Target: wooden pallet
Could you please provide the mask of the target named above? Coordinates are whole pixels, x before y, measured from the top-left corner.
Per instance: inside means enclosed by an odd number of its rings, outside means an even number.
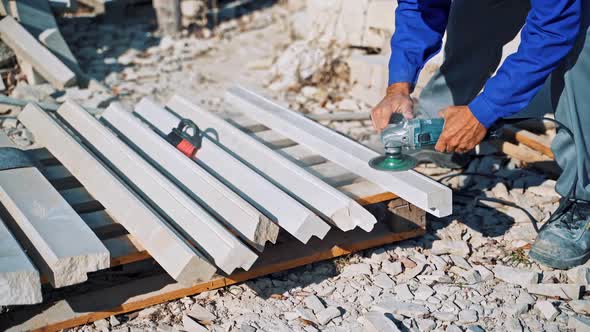
[[[31,150],[30,154],[39,162],[43,174],[73,207],[107,247],[111,254],[111,269],[92,274],[86,283],[59,290],[52,289],[44,277],[44,304],[15,308],[0,317],[0,330],[18,331],[27,330],[54,331],[83,324],[114,315],[136,310],[152,305],[226,286],[269,274],[379,246],[419,236],[425,233],[425,212],[398,198],[393,194],[383,192],[379,187],[304,149],[293,142],[259,125],[237,117],[232,117],[234,124],[280,152],[364,205],[383,212],[381,202],[390,201],[390,212],[379,218],[387,221],[378,223],[373,231],[369,233],[358,229],[350,232],[343,232],[333,228],[323,241],[314,237],[308,244],[303,244],[282,231],[276,244],[268,245],[254,266],[248,271],[241,271],[228,276],[217,275],[210,280],[188,287],[178,284],[165,273],[125,228],[110,216],[103,206],[88,193],[68,170],[45,149]],[[113,281],[113,275],[125,274],[126,270],[133,270],[133,276],[138,275],[138,266],[142,276]]]

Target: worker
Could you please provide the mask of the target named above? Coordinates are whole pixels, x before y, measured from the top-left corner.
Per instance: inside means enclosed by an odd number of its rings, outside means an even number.
[[[391,56],[389,66],[389,84],[385,98],[372,110],[372,121],[376,130],[381,131],[386,127],[392,114],[401,112],[407,119],[419,114],[426,117],[442,116],[445,120],[444,130],[435,148],[439,152],[464,153],[474,149],[485,137],[488,129],[501,118],[518,117],[554,112],[556,119],[569,129],[559,129],[551,147],[562,172],[555,189],[562,197],[559,208],[542,228],[529,253],[534,260],[551,267],[565,269],[583,264],[590,256],[590,0],[557,0],[553,1],[533,0],[399,0],[396,11],[395,32],[391,41]],[[445,29],[447,33],[443,64],[424,88],[417,106],[410,97],[420,71],[426,62],[440,50]],[[521,41],[518,50],[506,59],[500,67],[503,46],[520,33]]]

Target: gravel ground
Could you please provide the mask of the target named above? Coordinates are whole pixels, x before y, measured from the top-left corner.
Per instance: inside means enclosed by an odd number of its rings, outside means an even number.
[[[536,234],[531,222],[520,209],[502,206],[474,204],[473,195],[499,198],[517,203],[539,220],[545,220],[556,209],[559,197],[553,188],[555,182],[490,149],[483,149],[466,170],[496,177],[455,177],[445,183],[470,195],[456,197],[453,216],[441,219],[430,218],[428,234],[422,238],[370,250],[332,261],[323,262],[148,308],[138,312],[114,317],[70,330],[77,331],[179,331],[398,331],[590,331],[590,297],[583,287],[590,282],[590,264],[566,272],[540,266],[528,259],[527,251]],[[12,96],[59,103],[70,97],[88,107],[104,107],[116,99],[130,105],[147,95],[162,102],[176,92],[194,95],[210,110],[223,111],[223,90],[235,82],[267,88],[271,95],[297,110],[314,113],[327,110],[368,111],[370,106],[347,98],[347,75],[343,60],[354,51],[338,49],[316,50],[310,62],[297,62],[297,70],[288,72],[294,58],[302,59],[302,41],[294,42],[289,12],[278,5],[221,24],[214,32],[203,30],[175,39],[158,37],[146,19],[115,26],[81,18],[64,21],[63,32],[85,71],[94,79],[87,89],[68,89],[65,94],[56,92],[49,85],[29,86],[22,82],[11,92]],[[367,120],[324,123],[368,145],[377,139]],[[21,146],[32,146],[35,138],[12,117],[19,111],[13,110],[2,122],[2,128]],[[417,170],[436,178],[456,172],[426,164]]]

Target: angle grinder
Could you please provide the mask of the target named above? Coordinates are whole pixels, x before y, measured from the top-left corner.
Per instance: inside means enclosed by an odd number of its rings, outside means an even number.
[[[393,115],[389,125],[384,129],[381,135],[381,140],[385,149],[385,154],[374,158],[369,161],[369,165],[376,170],[396,172],[405,171],[415,168],[419,160],[411,154],[413,154],[427,148],[432,149],[437,142],[443,130],[444,124],[444,119],[440,118],[432,119],[415,119],[407,120],[400,114]]]

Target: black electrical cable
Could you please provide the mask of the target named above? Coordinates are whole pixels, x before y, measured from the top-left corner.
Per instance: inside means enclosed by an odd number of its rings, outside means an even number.
[[[478,203],[481,201],[488,201],[516,208],[524,212],[530,220],[536,232],[539,233],[538,223],[539,222],[532,214],[522,207],[512,202],[500,199],[487,197],[479,195],[475,195],[467,193],[461,190],[454,190],[453,194],[474,199],[474,204],[486,208],[493,208],[489,206]],[[580,201],[574,197],[577,185],[578,174],[576,173],[571,187],[567,195],[561,199],[568,201],[568,205],[563,205],[549,218],[548,222],[554,219],[554,217],[566,212],[572,204]],[[572,140],[575,141],[573,132],[560,121],[550,118],[545,117],[541,118],[529,117],[530,118],[505,119],[500,122],[503,124],[509,124],[518,123],[527,120],[542,120],[551,122],[558,125],[558,130],[561,129],[565,130]],[[452,178],[460,176],[476,176],[492,178],[498,178],[509,179],[505,177],[492,174],[490,174],[467,172],[448,175],[438,180],[439,183]]]

